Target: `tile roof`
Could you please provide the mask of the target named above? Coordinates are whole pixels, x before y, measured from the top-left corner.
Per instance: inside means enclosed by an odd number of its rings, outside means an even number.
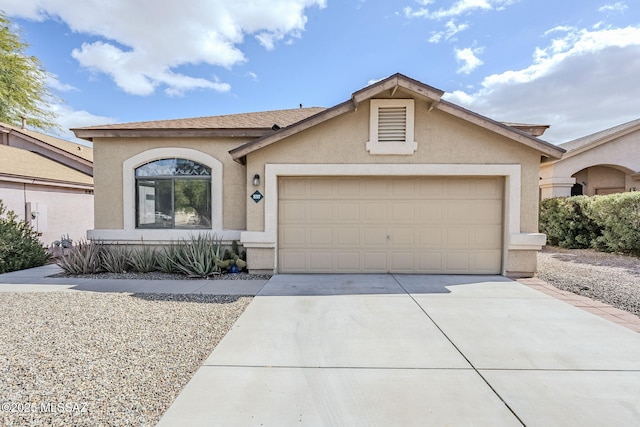
[[[84,127],[78,129],[87,130],[128,130],[151,129],[253,129],[260,128],[271,129],[274,123],[281,127],[286,127],[325,110],[327,108],[321,107],[309,107],[303,108],[235,114],[190,118],[114,124]]]
[[[89,161],[93,162],[93,148],[62,139],[51,136],[38,132],[10,125],[4,123],[0,123],[0,127],[3,127],[30,137],[67,152],[73,155]]]
[[[2,145],[0,145],[0,174],[5,175],[10,175],[22,178],[51,180],[61,182],[78,184],[93,185],[93,178],[90,176],[33,152],[18,148]]]

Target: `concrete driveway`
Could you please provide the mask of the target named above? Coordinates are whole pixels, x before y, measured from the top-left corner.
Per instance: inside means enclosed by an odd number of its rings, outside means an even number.
[[[640,424],[640,334],[550,297],[521,284],[498,276],[358,275],[278,275],[271,278],[161,419],[159,426],[251,425],[440,426],[470,425],[485,426],[591,426]]]

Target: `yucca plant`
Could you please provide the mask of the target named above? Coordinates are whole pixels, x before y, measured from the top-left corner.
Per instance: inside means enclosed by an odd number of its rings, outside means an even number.
[[[219,274],[220,270],[216,261],[220,262],[221,241],[214,235],[201,234],[196,237],[192,236],[190,240],[183,240],[178,243],[175,248],[175,268],[182,273],[190,277],[196,277],[205,278],[215,274]]]
[[[84,240],[72,247],[67,255],[62,257],[57,260],[57,265],[61,267],[67,274],[75,275],[86,274],[93,274],[99,272],[101,262],[100,257],[101,249],[101,245],[92,241],[90,243]]]
[[[154,271],[158,268],[157,256],[156,251],[154,248],[147,246],[142,246],[142,247],[131,251],[129,261],[129,263],[132,269],[137,272],[146,273]]]
[[[101,265],[104,270],[111,273],[124,273],[128,270],[129,264],[129,251],[124,245],[104,245],[100,254]]]

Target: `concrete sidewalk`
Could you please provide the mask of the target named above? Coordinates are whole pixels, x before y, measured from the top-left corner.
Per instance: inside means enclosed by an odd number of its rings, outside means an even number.
[[[267,280],[198,280],[193,279],[175,280],[144,280],[73,278],[57,278],[49,277],[62,272],[61,268],[56,265],[52,264],[36,268],[0,274],[0,292],[35,292],[68,291],[118,292],[141,293],[205,294],[214,295],[255,295],[265,284]]]
[[[640,335],[632,331],[518,283],[498,276],[311,275],[275,275],[264,287],[161,419],[159,426],[252,425],[369,425],[590,426],[640,424]]]

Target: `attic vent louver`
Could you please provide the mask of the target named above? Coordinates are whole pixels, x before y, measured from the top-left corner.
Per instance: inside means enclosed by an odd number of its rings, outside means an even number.
[[[403,105],[402,107],[380,107],[378,110],[378,142],[406,142],[406,127],[407,109]]]
[[[366,150],[373,155],[413,155],[417,149],[417,143],[414,139],[415,107],[413,99],[372,99],[370,102],[370,124],[369,141],[366,142]]]

